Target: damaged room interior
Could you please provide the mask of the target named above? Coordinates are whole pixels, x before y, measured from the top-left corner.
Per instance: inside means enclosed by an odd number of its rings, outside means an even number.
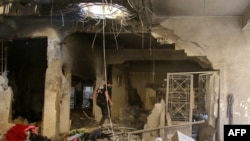
[[[250,65],[248,60],[250,52],[250,1],[219,0],[215,1],[206,0],[49,0],[1,0],[0,5],[0,113],[1,117],[0,126],[0,141],[38,141],[38,137],[42,141],[95,141],[99,140],[128,141],[224,141],[224,125],[242,124],[246,125],[250,123],[250,98],[248,92]],[[109,116],[102,125],[98,122],[103,118],[102,108],[97,104],[97,93],[101,89],[107,88],[108,83],[112,84],[109,93],[112,103],[106,107]]]

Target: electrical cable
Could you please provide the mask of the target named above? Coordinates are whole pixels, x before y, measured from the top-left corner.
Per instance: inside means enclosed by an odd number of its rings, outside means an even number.
[[[94,38],[92,42],[92,45],[91,46],[93,50],[95,42],[97,34],[97,33],[96,31]]]
[[[5,41],[1,40],[1,54],[2,58],[1,63],[1,73],[3,73],[3,66],[4,62],[3,64],[4,60],[4,54],[3,56],[4,50],[4,42]]]
[[[118,49],[118,45],[119,47],[118,43],[117,38],[115,35],[114,26],[113,28],[114,24],[112,19],[111,24],[112,29],[111,27],[114,37],[114,38],[116,45],[117,51]]]
[[[153,84],[155,81],[155,59],[153,59],[153,69],[152,74]]]
[[[152,10],[147,7],[145,7],[146,10],[150,12],[153,16],[157,16],[156,15],[155,12],[154,14]]]
[[[152,39],[150,34],[150,44],[149,48],[150,52],[150,57],[152,54],[152,40],[151,42]]]
[[[105,47],[106,49],[105,44],[105,32],[106,20],[104,17],[102,24],[103,22],[103,27],[102,25],[103,31],[103,56],[104,60],[103,58],[104,64],[104,71],[105,79],[104,77],[105,81],[106,85],[105,84],[106,90],[106,91],[108,90],[107,87],[107,77],[106,62],[106,58]],[[110,124],[112,132],[113,137],[115,138],[113,127],[112,121],[110,115],[110,108],[107,100],[106,104],[107,103],[108,114],[110,122]],[[103,11],[104,13],[104,5],[102,9]],[[104,0],[101,1],[104,3]]]
[[[117,36],[121,33],[123,26],[121,22],[120,21],[120,26]]]
[[[127,1],[131,8],[135,8],[134,7],[130,1],[131,0],[127,0]]]
[[[8,64],[7,66],[8,61],[7,58],[8,60],[7,53],[7,48],[8,46],[6,44],[6,42],[4,47],[6,48],[4,48],[5,62],[5,71],[7,76],[7,72],[8,70],[7,68]]]
[[[97,20],[97,23],[94,25],[97,26],[100,22],[102,20],[98,19],[100,20]]]
[[[3,5],[3,17],[5,14],[6,8],[7,6],[6,5],[8,4],[3,3],[4,7]]]
[[[117,35],[118,37],[121,31],[123,26],[122,27],[122,23],[120,23],[119,31],[117,33],[115,37],[116,39],[117,37]],[[116,32],[118,30],[116,25]]]
[[[141,40],[142,44],[142,48],[144,48],[144,36],[143,25],[142,27],[142,42]]]
[[[62,22],[62,26],[64,26],[64,17],[62,11],[60,9],[61,13]]]
[[[52,22],[53,10],[54,3],[53,0],[52,1],[52,3],[50,13],[50,23],[52,26]]]

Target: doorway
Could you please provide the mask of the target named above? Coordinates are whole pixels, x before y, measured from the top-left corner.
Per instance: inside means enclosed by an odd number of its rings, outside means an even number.
[[[71,129],[74,129],[86,127],[90,127],[97,124],[95,120],[94,119],[92,111],[93,109],[93,100],[94,82],[89,81],[85,81],[81,78],[76,76],[72,76],[71,92],[70,107],[70,118],[72,122],[71,123]]]
[[[171,73],[167,73],[166,86],[166,109],[168,124],[175,125],[188,123],[203,120],[208,123],[208,125],[215,129],[217,124],[216,122],[218,117],[219,93],[219,71],[206,71],[204,72],[193,72]],[[191,125],[182,132],[196,139],[199,138],[200,127],[196,125],[191,126]]]
[[[41,121],[42,119],[42,114],[44,102],[45,75],[47,67],[47,37],[41,37],[39,38],[21,38],[12,40],[7,43],[7,65],[9,85],[12,89],[13,93],[12,112],[12,120],[15,120],[17,118],[21,118],[26,119],[29,123]]]

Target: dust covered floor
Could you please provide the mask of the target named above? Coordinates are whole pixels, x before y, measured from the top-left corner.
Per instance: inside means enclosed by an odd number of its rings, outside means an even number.
[[[73,130],[73,129],[86,128],[96,127],[98,126],[98,122],[94,119],[94,117],[92,113],[92,108],[87,107],[89,108],[79,109],[73,109],[70,111],[71,127],[70,129]]]
[[[145,123],[147,119],[147,115],[144,110],[133,107],[127,107],[123,108],[122,115],[122,117],[118,118],[112,119],[112,124],[107,123],[102,126],[103,127],[99,126],[98,121],[95,120],[93,115],[92,112],[92,108],[88,107],[87,108],[79,109],[72,109],[70,114],[71,122],[71,129],[70,133],[74,133],[67,136],[68,137],[74,137],[77,133],[81,134],[81,132],[84,132],[83,136],[81,136],[81,140],[88,140],[95,141],[89,138],[91,138],[109,140],[114,140],[114,138],[119,138],[119,140],[122,140],[127,141],[128,137],[128,132],[136,130],[143,129]]]

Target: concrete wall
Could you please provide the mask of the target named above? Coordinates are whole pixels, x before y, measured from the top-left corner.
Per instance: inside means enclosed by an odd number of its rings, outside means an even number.
[[[220,70],[220,124],[220,137],[223,141],[223,125],[228,123],[228,118],[226,117],[227,103],[227,95],[231,92],[234,96],[233,113],[234,119],[233,124],[250,124],[250,109],[249,82],[250,70],[249,72],[250,64],[248,59],[250,56],[250,31],[242,31],[241,17],[190,17],[186,18],[180,17],[174,17],[166,20],[161,23],[161,27],[154,28],[152,33],[156,36],[161,36],[166,37],[168,41],[176,43],[177,47],[181,49],[185,49],[186,53],[190,56],[197,56],[206,55],[212,64],[214,69]],[[158,29],[165,29],[165,31],[161,31]],[[165,33],[169,33],[168,35]]]
[[[146,101],[146,85],[148,84],[152,84],[154,82],[152,73],[146,72],[130,72],[129,75],[130,79],[129,77],[132,87],[136,88],[138,93],[140,97],[143,102]]]
[[[13,124],[9,122],[11,118],[11,101],[13,94],[12,89],[9,87],[8,89],[4,91],[2,89],[0,92],[0,101],[1,99],[0,106],[0,113],[1,117],[0,124],[1,128],[0,129],[0,140],[2,137],[6,132],[6,131],[10,129],[14,124]],[[1,77],[2,79],[2,76]]]
[[[142,101],[146,101],[146,87],[153,84],[156,86],[160,87],[165,88],[166,84],[167,83],[163,80],[166,79],[168,71],[169,72],[186,72],[205,71],[199,65],[195,63],[191,63],[176,61],[171,61],[171,63],[167,62],[159,63],[153,66],[153,62],[152,64],[145,64],[131,65],[129,71],[129,76],[131,81],[131,85],[136,88],[137,88],[139,94],[142,100]],[[165,89],[163,92],[165,93]]]
[[[66,76],[63,75],[62,70],[63,61],[61,49],[61,44],[60,44],[62,37],[58,35],[64,36],[64,33],[59,33],[54,29],[41,24],[40,28],[33,28],[29,30],[24,30],[28,28],[23,28],[19,33],[21,37],[48,37],[47,57],[48,67],[46,71],[45,90],[45,100],[43,110],[42,132],[42,134],[50,138],[58,138],[59,132],[65,132],[69,130],[70,124],[69,118],[70,102],[69,104],[70,90],[71,86],[70,85],[71,79],[67,77],[71,73],[67,70],[69,74]],[[7,119],[10,120],[11,107],[10,106],[12,101],[11,100],[12,92],[10,87],[6,90],[1,90],[0,94],[2,98],[1,97],[0,104],[1,102],[0,109],[1,113],[4,115],[3,119],[0,123],[4,128],[0,131],[0,135],[6,132],[12,124],[11,125],[11,121],[7,121]]]
[[[155,37],[165,37],[167,42],[176,44],[177,49],[184,49],[188,56],[207,56],[214,68],[220,70],[220,121],[220,136],[223,141],[223,124],[228,124],[228,118],[226,117],[227,103],[227,95],[231,92],[234,96],[234,103],[233,108],[234,124],[250,124],[250,97],[248,93],[250,70],[249,72],[250,64],[248,59],[250,56],[250,31],[242,31],[241,17],[171,17],[161,23],[160,26],[151,28]],[[26,36],[32,34],[32,36],[48,36],[48,40],[54,40],[59,41],[63,38],[55,32],[50,32],[50,29],[42,28],[39,30],[30,29],[30,31],[24,30],[19,32],[18,36]],[[138,80],[131,82],[144,86],[146,85],[141,83],[141,79],[137,78],[135,74],[132,78]],[[49,60],[50,63],[53,59],[54,54],[51,55],[52,52],[48,52]],[[143,80],[148,79],[144,82],[153,82],[152,76],[148,78],[144,78]],[[9,102],[3,105],[9,108]],[[144,90],[138,90],[139,93],[144,93]],[[1,93],[4,98],[10,98],[9,96],[5,97],[5,95]],[[118,92],[121,89],[116,89],[114,93]],[[139,73],[142,75],[147,75],[149,74]],[[20,25],[20,29],[24,26]],[[49,49],[53,49],[52,45]],[[11,94],[11,91],[6,93]],[[119,102],[123,100],[122,97]]]
[[[112,68],[112,96],[113,106],[111,108],[111,117],[114,118],[118,118],[120,115],[120,110],[128,105],[128,94],[127,96],[128,79],[126,69],[118,65],[117,65]]]

